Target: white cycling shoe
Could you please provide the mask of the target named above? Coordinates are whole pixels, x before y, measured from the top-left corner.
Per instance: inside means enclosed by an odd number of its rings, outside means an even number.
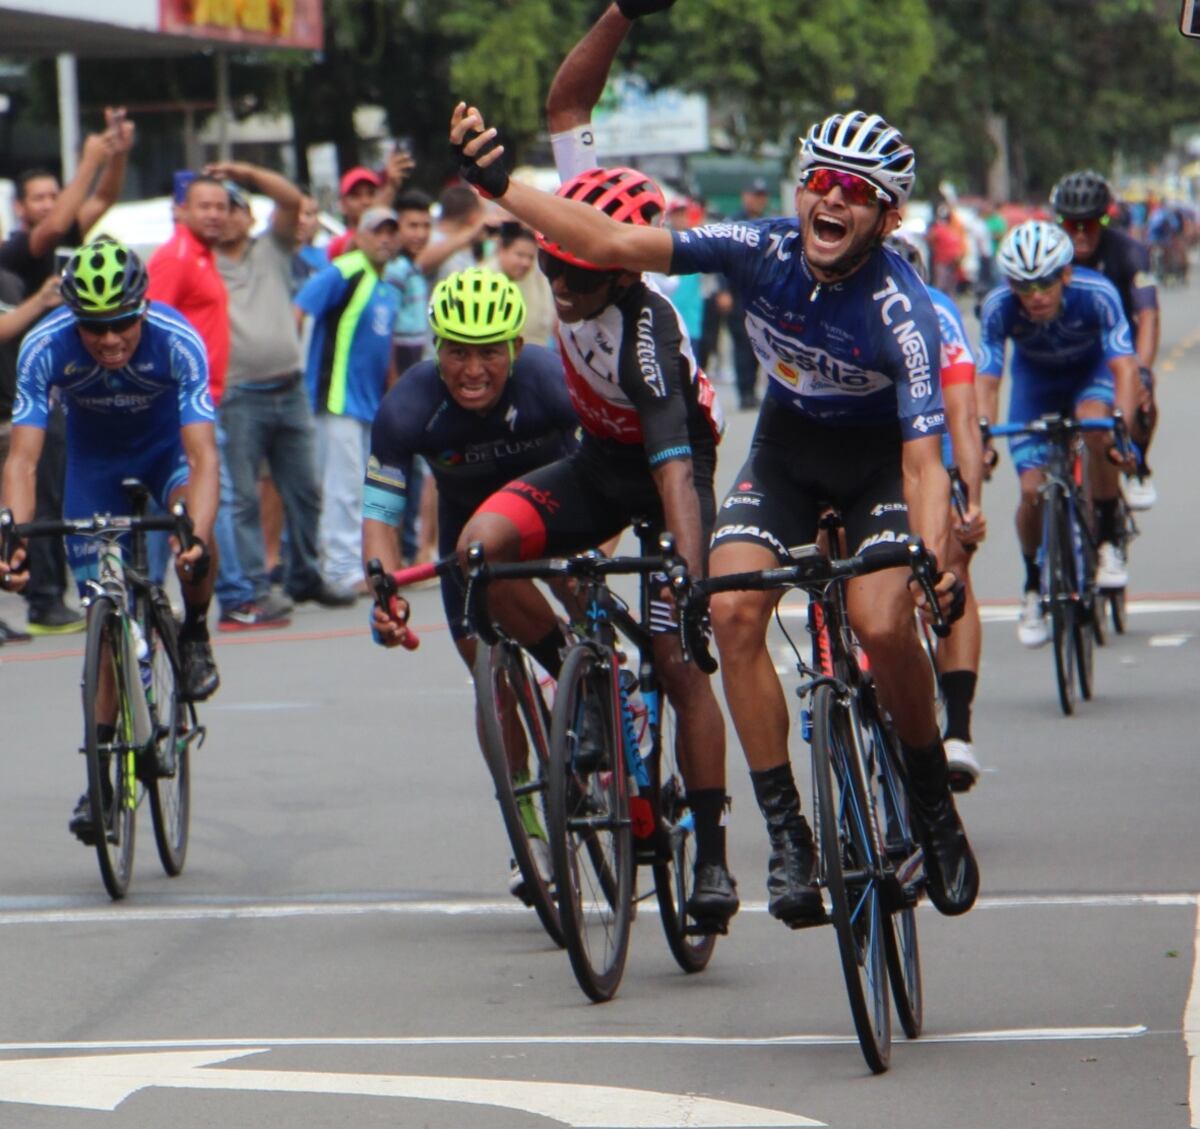
[[[1019,640],[1025,647],[1038,648],[1049,642],[1051,633],[1049,621],[1042,609],[1040,593],[1027,591],[1023,596],[1017,630]]]
[[[979,779],[981,774],[981,766],[974,753],[972,743],[956,738],[945,738],[944,747],[946,753],[948,782],[951,790],[956,793],[964,793],[970,790]]]
[[[1128,574],[1124,555],[1117,546],[1109,542],[1099,544],[1097,556],[1096,585],[1102,589],[1118,589],[1126,587],[1128,583]]]
[[[1145,511],[1151,509],[1157,500],[1157,491],[1152,477],[1147,475],[1141,478],[1130,476],[1124,479],[1124,496],[1129,509],[1135,511]]]

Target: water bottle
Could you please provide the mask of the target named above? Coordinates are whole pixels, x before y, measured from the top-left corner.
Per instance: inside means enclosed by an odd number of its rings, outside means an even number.
[[[135,652],[143,689],[149,694],[152,681],[152,671],[148,644],[139,624],[134,618],[130,622]]]
[[[150,667],[147,643],[134,617],[127,617],[124,622],[129,626],[124,635],[124,652],[125,670],[130,671],[136,667],[139,671],[144,692],[140,694],[132,694],[132,717],[135,742],[139,747],[145,746],[152,736],[152,728],[147,695],[145,689],[150,679]]]
[[[621,698],[623,738],[634,784],[639,787],[649,787],[649,773],[643,761],[641,742],[646,720],[646,708],[641,699],[636,675],[628,669],[622,669],[619,675]]]

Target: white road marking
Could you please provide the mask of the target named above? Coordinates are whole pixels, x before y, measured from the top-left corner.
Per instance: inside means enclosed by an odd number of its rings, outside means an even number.
[[[1127,601],[1126,610],[1129,615],[1172,614],[1200,611],[1200,599],[1141,599],[1131,598]],[[986,623],[995,622],[1015,622],[1019,616],[1019,603],[1013,602],[1000,604],[987,604],[980,607],[981,620]],[[781,606],[780,613],[784,618],[800,618],[808,615],[805,602]]]
[[[196,903],[152,906],[114,905],[55,907],[39,899],[43,908],[4,908],[6,900],[0,898],[0,926],[84,924],[140,925],[149,922],[190,922],[206,920],[250,920],[383,915],[414,916],[529,916],[526,908],[514,901],[428,900],[419,901],[394,899],[352,900],[333,897],[286,901]],[[984,896],[977,901],[975,910],[1066,907],[1093,908],[1165,907],[1172,908],[1200,905],[1200,895],[1189,893],[1159,893],[1137,894],[1107,894],[1024,894]],[[766,902],[743,903],[739,912],[745,914],[766,914]],[[922,909],[933,910],[929,903],[922,903]]]
[[[1151,636],[1148,641],[1148,645],[1152,647],[1179,647],[1185,645],[1193,636],[1189,633],[1183,633],[1179,634],[1172,634]]]
[[[1190,1127],[1200,1127],[1200,905],[1198,905],[1196,925],[1193,948],[1193,964],[1190,989],[1183,1017],[1183,1031],[1189,1062],[1189,1089]]]
[[[675,1129],[679,1126],[716,1127],[813,1127],[825,1124],[795,1114],[690,1095],[608,1086],[454,1077],[327,1073],[246,1069],[210,1069],[211,1065],[267,1051],[262,1046],[246,1050],[182,1051],[25,1059],[0,1062],[0,1102],[112,1111],[133,1094],[149,1087],[287,1093],[360,1095],[437,1101],[514,1109],[583,1129],[621,1125],[636,1129]]]

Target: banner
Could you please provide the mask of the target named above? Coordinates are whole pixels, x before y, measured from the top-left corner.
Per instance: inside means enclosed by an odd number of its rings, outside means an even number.
[[[159,30],[164,33],[257,46],[320,50],[323,45],[322,0],[159,0]]]

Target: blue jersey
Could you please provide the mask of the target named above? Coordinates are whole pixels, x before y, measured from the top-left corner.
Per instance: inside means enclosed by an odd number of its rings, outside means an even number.
[[[672,273],[720,273],[726,276],[744,304],[746,329],[759,363],[770,379],[768,395],[779,405],[819,423],[836,426],[871,426],[899,422],[904,441],[943,433],[945,425],[938,369],[939,336],[937,319],[929,295],[916,273],[898,256],[886,249],[874,254],[850,278],[831,284],[818,283],[802,252],[799,223],[792,218],[713,224],[673,233]]]
[[[460,407],[449,394],[432,359],[413,366],[387,393],[372,427],[371,452],[365,480],[363,517],[398,526],[403,514],[412,457],[419,454],[427,460],[439,488],[439,504],[451,506],[464,519],[489,496],[522,474],[560,458],[574,449],[578,420],[565,386],[562,364],[556,355],[543,347],[529,344],[522,349],[499,402],[484,415]]]
[[[81,455],[125,460],[154,448],[179,445],[181,427],[214,421],[206,346],[189,322],[172,307],[152,301],[142,325],[141,340],[129,361],[122,369],[110,370],[98,364],[83,346],[73,314],[65,307],[44,318],[25,337],[18,356],[17,396],[12,424],[46,428],[52,392],[57,392],[66,410],[68,447]]]
[[[1015,351],[1014,370],[1037,380],[1076,382],[1082,375],[1090,374],[1114,358],[1133,355],[1131,332],[1117,290],[1106,277],[1086,268],[1076,267],[1063,291],[1062,305],[1056,317],[1048,322],[1035,322],[1026,314],[1016,294],[1007,285],[993,290],[986,298],[981,311],[982,335],[978,372],[999,378],[1004,370],[1006,341],[1012,339]]]

